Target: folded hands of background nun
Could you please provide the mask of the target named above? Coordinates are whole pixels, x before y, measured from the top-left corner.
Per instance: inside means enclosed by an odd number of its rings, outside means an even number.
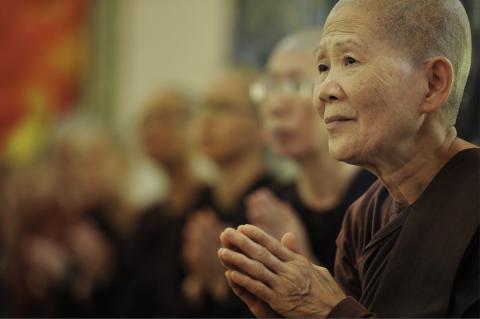
[[[223,248],[218,251],[219,257],[223,264],[227,269],[226,274],[227,280],[233,290],[249,307],[254,314],[259,317],[273,316],[304,317],[325,317],[333,307],[346,297],[327,269],[315,265],[298,253],[298,247],[295,237],[292,233],[285,234],[280,242],[257,227],[252,225],[242,225],[236,229],[228,228],[220,235]]]
[[[217,252],[220,247],[219,234],[225,229],[226,225],[219,221],[214,212],[208,209],[195,212],[189,219],[184,230],[184,241],[182,249],[182,254],[185,260],[190,273],[187,277],[184,284],[184,292],[190,299],[194,300],[200,298],[199,294],[204,290],[208,290],[212,294],[214,298],[221,300],[227,295],[228,291],[221,266],[216,259]]]
[[[262,189],[250,195],[247,201],[247,215],[250,222],[263,230],[275,238],[280,240],[286,232],[292,232],[295,236],[297,240],[300,253],[312,261],[315,261],[313,253],[308,242],[307,232],[299,217],[297,212],[288,204],[280,200],[268,189]]]
[[[68,270],[68,254],[64,247],[63,247],[53,240],[39,236],[31,236],[22,242],[22,258],[25,262],[25,267],[26,281],[28,284],[26,289],[31,293],[37,297],[44,297],[47,293],[49,289],[65,280]]]

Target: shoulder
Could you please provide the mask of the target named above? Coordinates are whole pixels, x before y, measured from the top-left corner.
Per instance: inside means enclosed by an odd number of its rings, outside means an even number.
[[[364,169],[361,169],[355,176],[352,181],[347,192],[346,197],[352,199],[352,201],[358,198],[368,190],[372,184],[377,181],[377,177],[375,175]]]
[[[341,229],[336,241],[337,247],[335,266],[335,277],[344,290],[350,295],[359,298],[361,295],[362,287],[358,270],[358,258],[369,241],[372,233],[372,218],[381,211],[381,207],[388,193],[378,180],[360,197],[352,204],[345,215]]]
[[[470,181],[474,181],[478,183],[480,175],[480,148],[470,148],[459,152],[450,159],[440,171],[438,175],[446,178],[443,179],[454,179],[460,181],[458,182],[464,181],[468,182]]]
[[[354,202],[348,209],[345,215],[340,233],[337,238],[337,247],[340,249],[344,248],[349,250],[351,254],[355,255],[361,252],[366,244],[367,245],[371,238],[382,226],[387,217],[386,214],[385,205],[392,201],[385,187],[379,181],[375,181],[367,191]]]
[[[344,224],[351,225],[361,225],[370,220],[376,214],[381,213],[381,208],[385,202],[389,197],[388,192],[378,179],[367,190],[367,191],[351,204],[345,216]]]

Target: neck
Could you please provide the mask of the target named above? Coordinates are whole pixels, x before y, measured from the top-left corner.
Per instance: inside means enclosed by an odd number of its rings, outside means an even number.
[[[396,154],[385,161],[376,165],[373,169],[376,175],[380,178],[394,200],[403,205],[409,205],[415,202],[446,163],[457,153],[465,149],[475,147],[475,146],[458,138],[454,127],[450,127],[445,133],[439,136],[430,135],[418,138],[414,145],[403,148],[403,154]]]
[[[220,173],[214,191],[216,199],[220,206],[227,209],[235,205],[241,195],[253,182],[265,172],[265,168],[261,153],[255,150],[241,155],[227,161],[218,164]]]
[[[300,171],[300,175],[297,184],[297,189],[302,200],[307,206],[321,210],[327,210],[337,205],[341,200],[353,177],[359,170],[357,167],[339,162],[328,155],[322,155],[322,153],[316,153],[298,160],[297,161]]]
[[[178,160],[175,164],[166,165],[166,169],[169,180],[169,194],[165,202],[169,212],[173,215],[179,215],[185,212],[185,210],[189,208],[194,200],[198,189],[201,183],[197,179],[193,173],[187,159]]]

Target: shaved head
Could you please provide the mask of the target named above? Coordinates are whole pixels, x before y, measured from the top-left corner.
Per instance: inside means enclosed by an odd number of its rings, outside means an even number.
[[[145,113],[148,117],[148,113],[162,108],[167,109],[167,108],[176,109],[180,110],[186,114],[190,112],[190,101],[187,95],[183,92],[177,89],[173,88],[169,88],[162,90],[150,100],[148,102],[145,106]]]
[[[249,111],[252,111],[252,116],[257,117],[257,111],[252,102],[249,95],[250,85],[258,78],[259,74],[257,70],[251,66],[241,65],[233,65],[221,72],[214,80],[207,91],[206,98],[208,100],[228,100],[235,99],[249,106]]]
[[[377,0],[340,0],[334,8],[336,10],[344,6],[356,6],[360,9],[369,10],[375,23],[376,32],[382,39],[388,42],[396,49],[410,57],[415,63],[419,64],[429,58],[437,56],[443,56],[449,59],[453,66],[454,79],[452,89],[445,109],[447,118],[451,122],[455,122],[470,68],[472,47],[470,25],[465,9],[459,0],[397,0],[393,1]]]
[[[313,52],[316,47],[321,39],[322,34],[323,30],[320,28],[312,28],[308,29],[304,29],[300,31],[291,34],[282,39],[276,46],[274,49],[274,52],[281,51],[285,51],[286,52],[302,50]]]

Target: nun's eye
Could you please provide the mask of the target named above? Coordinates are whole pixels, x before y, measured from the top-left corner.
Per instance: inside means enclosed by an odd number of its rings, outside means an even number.
[[[349,65],[353,64],[357,62],[354,58],[347,56],[345,59],[345,65]]]
[[[318,71],[320,74],[324,72],[328,71],[328,69],[329,69],[327,65],[323,64],[320,64],[318,67]]]

